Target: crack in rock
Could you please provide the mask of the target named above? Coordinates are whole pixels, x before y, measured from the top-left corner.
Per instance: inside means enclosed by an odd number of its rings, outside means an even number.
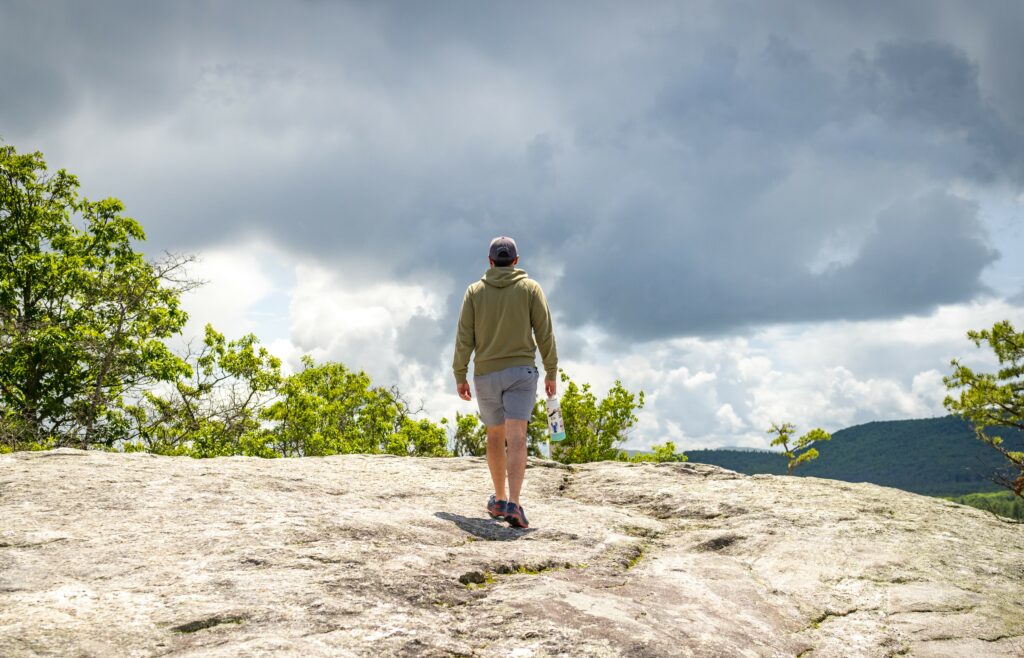
[[[1013,635],[1006,634],[998,636],[991,638],[981,637],[977,638],[985,642],[997,642],[1010,639],[1024,638],[1024,635]]]
[[[14,543],[0,542],[0,548],[31,548],[45,545],[57,542],[68,541],[70,537],[60,537],[38,542]]]
[[[623,533],[630,536],[651,539],[656,539],[662,536],[663,532],[648,527],[632,525],[627,525],[622,528]]]
[[[822,614],[812,619],[805,630],[819,628],[823,623],[829,619],[846,617],[858,612],[876,612],[879,608],[853,608],[843,611],[825,610]]]
[[[494,582],[494,575],[537,575],[547,571],[559,569],[570,569],[574,567],[573,563],[550,560],[535,564],[513,562],[497,564],[486,569],[469,571],[459,576],[458,581],[464,585],[484,585]]]
[[[698,551],[707,552],[712,551],[716,552],[724,550],[739,541],[745,539],[745,537],[734,533],[728,533],[713,538],[695,545],[694,549]]]
[[[215,615],[213,616],[191,621],[171,628],[172,631],[185,634],[189,633],[193,633],[216,626],[226,624],[235,624],[244,622],[248,617],[245,615]]]
[[[626,552],[617,562],[627,571],[635,567],[641,560],[650,547],[648,543],[642,543],[631,546]]]

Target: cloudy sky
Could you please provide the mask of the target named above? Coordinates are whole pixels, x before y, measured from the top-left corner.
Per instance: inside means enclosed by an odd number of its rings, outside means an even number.
[[[991,365],[963,334],[1005,318],[1024,326],[1024,6],[1014,2],[430,2],[61,2],[8,0],[0,4],[0,137],[22,151],[42,150],[50,165],[77,173],[89,198],[118,196],[149,233],[145,251],[175,250],[201,256],[196,274],[210,283],[187,300],[194,332],[208,321],[233,337],[252,330],[293,368],[303,353],[365,369],[381,384],[396,383],[437,417],[476,408],[457,399],[450,369],[455,319],[465,286],[483,273],[489,238],[503,233],[517,238],[524,267],[549,294],[563,369],[603,391],[617,378],[649,401],[627,447],[641,448],[670,438],[685,448],[766,445],[765,428],[776,419],[834,430],[865,421],[941,415],[942,376],[953,356]]]

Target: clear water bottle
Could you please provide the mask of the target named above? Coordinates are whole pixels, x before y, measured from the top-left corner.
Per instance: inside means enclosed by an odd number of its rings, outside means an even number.
[[[550,441],[555,442],[563,441],[566,437],[559,401],[557,397],[548,397],[546,404],[546,408]]]

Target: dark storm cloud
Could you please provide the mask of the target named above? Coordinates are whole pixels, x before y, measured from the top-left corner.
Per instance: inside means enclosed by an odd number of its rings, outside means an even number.
[[[9,140],[15,136],[31,137],[64,125],[86,108],[100,112],[115,123],[154,120],[193,85],[199,74],[194,67],[183,64],[191,42],[193,14],[183,11],[187,5],[170,3],[38,2],[14,0],[0,6],[0,90],[0,134]]]
[[[81,175],[90,195],[119,195],[159,247],[192,248],[256,233],[303,255],[374,278],[414,279],[426,271],[447,273],[455,283],[444,324],[450,326],[465,283],[479,276],[488,239],[502,233],[518,237],[527,267],[552,289],[552,305],[570,325],[593,323],[627,339],[715,333],[768,322],[893,316],[972,298],[981,291],[980,273],[996,256],[972,205],[947,194],[957,182],[1017,188],[1024,182],[1024,98],[1002,53],[1019,52],[1020,6],[880,2],[873,11],[851,12],[845,3],[775,5],[676,3],[554,5],[267,3],[84,4],[6,3],[0,23],[0,53],[9,64],[0,70],[0,108],[0,134],[23,150],[38,148]],[[443,340],[421,320],[407,332],[412,345]]]
[[[691,240],[692,232],[683,226],[660,243],[647,242],[644,225],[626,215],[599,238],[601,248],[589,243],[572,252],[568,263],[577,280],[583,280],[601,291],[600,296],[586,297],[577,290],[563,294],[562,302],[575,317],[612,327],[618,333],[646,338],[664,337],[662,326],[686,326],[688,332],[702,334],[717,333],[757,322],[780,322],[843,319],[854,320],[927,311],[940,303],[967,300],[984,290],[976,275],[998,255],[988,246],[974,206],[958,199],[938,193],[899,204],[879,214],[872,232],[850,264],[833,264],[815,276],[800,262],[790,258],[783,244],[775,252],[752,245],[734,252],[725,251],[727,236],[721,233]],[[613,251],[614,268],[589,256],[600,248],[606,253]],[[636,208],[636,217],[650,217],[650,208]],[[753,241],[771,241],[769,234],[750,235]],[[703,250],[705,244],[720,244],[720,249]],[[671,225],[662,218],[657,225]]]
[[[894,42],[880,44],[872,62],[857,56],[854,76],[858,90],[862,92],[869,108],[894,125],[925,133],[947,131],[963,133],[965,140],[973,149],[974,160],[966,164],[965,172],[987,181],[1007,175],[1019,182],[1024,180],[1024,134],[1008,125],[993,108],[983,100],[978,78],[979,68],[963,51],[948,43],[930,42]]]
[[[443,331],[435,319],[422,315],[414,315],[398,332],[395,345],[400,354],[407,359],[429,367],[435,367],[439,352],[438,345],[449,341],[450,337],[447,331]]]

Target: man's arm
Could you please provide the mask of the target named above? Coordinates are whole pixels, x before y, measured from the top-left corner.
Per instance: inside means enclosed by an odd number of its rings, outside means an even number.
[[[546,391],[549,396],[554,396],[558,371],[556,346],[549,308],[544,294],[539,284],[534,286],[534,297],[531,304],[530,314],[535,340],[539,348],[543,365],[545,371]]]
[[[453,370],[459,392],[464,399],[468,399],[468,386],[467,377],[469,360],[475,347],[474,312],[471,296],[467,288],[463,301],[457,326],[453,364]]]

